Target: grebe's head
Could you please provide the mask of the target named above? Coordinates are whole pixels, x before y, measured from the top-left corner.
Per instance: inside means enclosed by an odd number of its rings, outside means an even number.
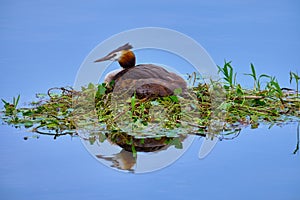
[[[134,67],[135,65],[135,56],[133,52],[129,49],[132,49],[132,46],[128,43],[114,50],[102,58],[99,59],[93,62],[100,62],[108,60],[117,61],[118,61],[121,67],[123,68],[127,68]]]

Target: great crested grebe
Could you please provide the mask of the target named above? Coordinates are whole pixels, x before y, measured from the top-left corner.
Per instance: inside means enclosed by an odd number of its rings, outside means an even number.
[[[100,62],[108,60],[118,61],[122,69],[113,71],[105,76],[105,83],[113,83],[114,90],[120,90],[124,91],[130,89],[135,93],[136,97],[141,99],[146,98],[152,98],[169,96],[174,94],[174,90],[180,88],[182,92],[186,91],[187,87],[186,81],[182,77],[159,66],[151,64],[143,64],[135,65],[135,55],[131,50],[133,47],[128,43],[110,52],[104,57],[99,59],[93,62]]]

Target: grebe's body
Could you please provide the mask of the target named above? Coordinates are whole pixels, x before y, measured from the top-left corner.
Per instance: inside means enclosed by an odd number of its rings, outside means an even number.
[[[106,75],[105,80],[106,83],[114,82],[114,90],[121,90],[123,91],[133,89],[135,94],[139,98],[143,98],[160,97],[169,96],[174,94],[174,90],[180,88],[184,91],[186,90],[187,86],[186,82],[178,75],[172,72],[168,71],[162,67],[151,64],[145,64],[135,65],[135,57],[134,53],[130,49],[133,47],[127,43],[113,51],[106,56],[102,58],[95,61],[95,62],[99,62],[107,60],[111,60],[118,61],[122,69],[120,70],[116,70]]]

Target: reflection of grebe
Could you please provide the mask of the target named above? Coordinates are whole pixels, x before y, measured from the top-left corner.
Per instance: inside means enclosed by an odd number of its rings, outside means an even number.
[[[118,153],[110,156],[108,156],[96,155],[97,158],[103,159],[112,163],[111,166],[112,167],[123,170],[133,171],[133,167],[136,163],[136,158],[134,157],[132,152],[129,152],[123,149]]]
[[[166,144],[177,138],[169,138],[165,137],[159,138],[150,138],[138,139],[124,133],[118,137],[113,139],[108,136],[107,138],[110,144],[117,145],[123,149],[118,153],[113,154],[108,156],[102,155],[100,154],[96,155],[97,158],[105,160],[111,163],[110,166],[117,169],[124,170],[132,172],[135,172],[134,166],[136,166],[137,160],[139,156],[138,152],[147,152],[158,153],[169,150],[167,149],[173,145]],[[177,139],[181,143],[188,137],[181,134]],[[133,144],[137,154],[134,157],[134,153],[132,151],[132,146]],[[130,142],[131,142],[131,145],[126,144]]]
[[[108,60],[118,61],[120,65],[123,69],[114,71],[106,75],[105,80],[106,83],[110,83],[112,81],[116,83],[121,80],[126,81],[126,84],[134,84],[139,82],[139,86],[135,90],[137,98],[161,97],[173,95],[175,89],[180,88],[183,90],[185,90],[187,86],[186,82],[178,75],[172,72],[168,71],[162,67],[151,64],[145,64],[135,65],[135,57],[134,53],[130,49],[133,47],[128,43],[114,50],[104,57],[97,60],[94,62],[100,62]]]

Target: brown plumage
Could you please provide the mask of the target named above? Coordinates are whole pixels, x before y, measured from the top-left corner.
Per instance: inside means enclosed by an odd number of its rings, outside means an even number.
[[[122,50],[122,54],[119,60],[118,61],[121,67],[124,68],[129,68],[133,66],[135,66],[135,56],[132,51],[128,50]]]
[[[107,60],[113,60],[118,61],[123,70],[107,75],[105,82],[110,83],[112,80],[114,83],[114,87],[113,85],[114,92],[118,92],[125,93],[123,92],[135,93],[138,98],[152,98],[168,96],[173,95],[176,88],[181,88],[183,92],[187,90],[187,85],[185,81],[178,75],[172,72],[168,71],[162,67],[156,65],[150,64],[145,64],[135,65],[135,57],[134,53],[130,49],[133,47],[127,43],[113,51],[106,56],[102,58],[95,61],[95,62],[99,62]]]

